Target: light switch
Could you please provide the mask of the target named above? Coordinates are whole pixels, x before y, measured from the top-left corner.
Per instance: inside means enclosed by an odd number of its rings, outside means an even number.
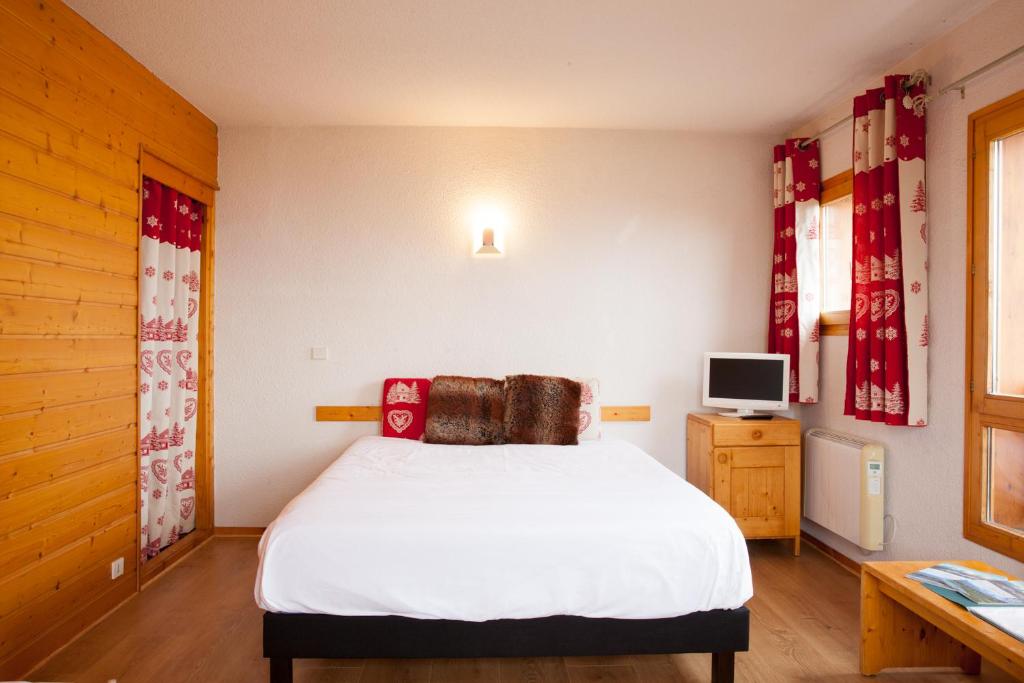
[[[328,347],[311,347],[311,359],[316,360],[328,360]]]

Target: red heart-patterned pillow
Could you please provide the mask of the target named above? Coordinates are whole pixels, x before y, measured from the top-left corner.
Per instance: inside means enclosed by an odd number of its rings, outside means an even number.
[[[580,417],[578,439],[582,441],[591,440],[597,440],[601,438],[601,410],[599,381],[595,378],[580,378],[576,380],[581,384]]]
[[[425,429],[427,401],[431,380],[423,378],[389,378],[384,381],[381,411],[382,411],[381,436],[418,440],[422,438]]]

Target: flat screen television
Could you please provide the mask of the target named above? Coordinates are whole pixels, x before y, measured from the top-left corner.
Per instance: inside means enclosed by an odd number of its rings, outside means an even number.
[[[789,409],[789,354],[709,352],[704,355],[703,405],[709,407],[733,408],[733,412],[718,413],[730,417],[754,417],[756,410],[778,411]]]

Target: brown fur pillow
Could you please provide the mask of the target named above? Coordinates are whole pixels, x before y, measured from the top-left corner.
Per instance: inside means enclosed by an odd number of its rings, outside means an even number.
[[[530,375],[506,376],[505,387],[504,437],[506,443],[565,445],[576,445],[579,428],[579,418],[581,387],[579,383],[565,378]]]
[[[436,376],[429,390],[424,441],[428,443],[466,445],[480,445],[501,444],[503,440],[503,421],[504,408],[503,381],[494,379],[451,376]]]

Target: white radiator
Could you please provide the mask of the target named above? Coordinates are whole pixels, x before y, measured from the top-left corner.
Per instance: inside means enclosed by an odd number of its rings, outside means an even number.
[[[884,503],[884,449],[880,444],[870,443],[853,436],[815,427],[805,434],[804,485],[804,517],[869,551],[883,550]]]

